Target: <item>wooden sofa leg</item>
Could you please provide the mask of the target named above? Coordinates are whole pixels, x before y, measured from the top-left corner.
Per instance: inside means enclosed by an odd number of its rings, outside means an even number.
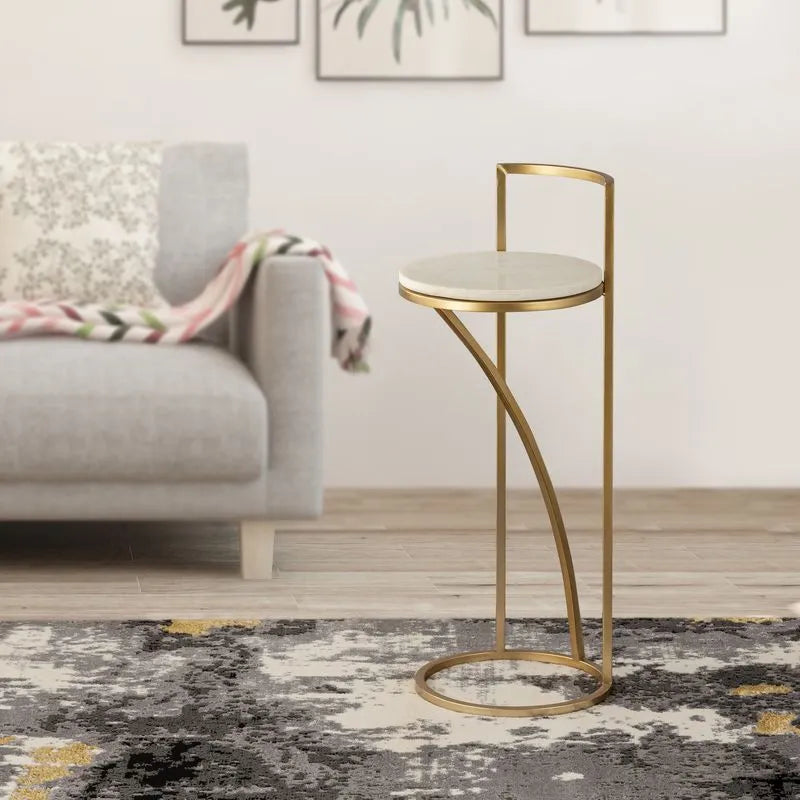
[[[274,555],[275,529],[269,522],[248,520],[240,522],[240,547],[241,573],[244,580],[267,580],[272,579]]]

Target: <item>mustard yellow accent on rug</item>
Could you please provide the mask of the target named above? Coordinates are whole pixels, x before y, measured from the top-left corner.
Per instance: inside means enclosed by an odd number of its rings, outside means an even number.
[[[0,800],[128,800],[150,794],[153,800],[224,798],[243,792],[252,798],[353,796],[362,786],[369,798],[430,798],[456,786],[465,798],[619,800],[626,787],[643,787],[631,800],[765,800],[764,792],[795,799],[800,739],[800,619],[767,624],[695,623],[680,618],[618,619],[615,655],[624,686],[604,703],[568,717],[542,717],[531,721],[449,713],[415,696],[412,675],[426,657],[475,649],[494,640],[492,620],[414,619],[279,619],[255,622],[232,618],[85,622],[0,623],[0,673],[25,676],[3,687],[0,735],[14,740],[0,748]],[[583,677],[562,670],[511,663],[441,676],[441,688],[460,697],[521,703],[572,698],[584,687]],[[569,637],[564,619],[509,619],[509,643],[535,642],[538,649],[559,651]],[[749,695],[765,686],[792,687],[789,693]],[[95,753],[62,749],[80,741],[100,749]],[[601,632],[599,620],[587,620],[587,631],[595,642]]]
[[[800,735],[800,728],[792,724],[797,719],[797,715],[792,713],[782,713],[766,712],[761,715],[755,729],[756,734],[773,736],[791,734]]]
[[[207,636],[211,631],[224,628],[254,628],[261,624],[261,620],[243,619],[239,620],[231,619],[208,619],[206,620],[173,620],[167,625],[162,625],[161,629],[166,633],[194,636]]]
[[[33,763],[25,767],[16,787],[9,800],[48,800],[52,788],[45,785],[65,778],[77,767],[90,765],[97,748],[77,742],[58,747],[48,746],[36,748],[32,754]]]
[[[734,696],[747,697],[765,695],[782,695],[791,693],[793,691],[791,687],[784,685],[762,684],[745,684],[731,690],[730,694]]]
[[[48,800],[49,794],[49,790],[45,789],[21,789],[17,788],[11,796],[11,800]]]

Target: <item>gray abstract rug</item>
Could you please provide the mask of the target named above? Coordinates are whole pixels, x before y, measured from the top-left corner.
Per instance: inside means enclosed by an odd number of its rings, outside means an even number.
[[[485,621],[223,621],[144,623],[0,624],[0,797],[12,800],[94,800],[182,798],[249,798],[285,800],[360,800],[474,798],[482,800],[729,800],[794,800],[800,797],[800,626],[797,621],[641,620],[617,624],[617,690],[608,703],[578,714],[544,719],[494,719],[457,715],[429,705],[415,695],[411,677],[422,661],[449,652],[481,648],[492,640],[492,624]],[[574,692],[582,679],[562,676],[530,663],[508,669],[475,664],[437,684],[441,689],[479,698],[528,702]],[[511,645],[563,650],[565,623],[539,620],[510,623]],[[588,622],[590,647],[597,647],[597,622]]]

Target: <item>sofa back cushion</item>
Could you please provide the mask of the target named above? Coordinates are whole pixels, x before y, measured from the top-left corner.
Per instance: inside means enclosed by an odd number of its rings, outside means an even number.
[[[164,303],[154,283],[158,242],[159,179],[163,147],[157,143],[118,143],[96,144],[22,141],[0,143],[0,300],[65,300],[113,305],[127,303],[153,308]]]
[[[166,146],[163,153],[159,207],[159,249],[156,272],[156,284],[163,295],[172,304],[184,303],[197,296],[222,265],[230,250],[247,231],[249,190],[247,149],[245,145],[186,143]],[[227,319],[219,320],[203,337],[221,344],[227,342]]]

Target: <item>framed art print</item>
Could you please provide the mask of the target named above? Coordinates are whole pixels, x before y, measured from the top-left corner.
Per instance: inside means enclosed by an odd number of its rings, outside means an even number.
[[[322,80],[500,80],[503,76],[503,0],[347,0],[317,0],[317,77]]]
[[[300,0],[183,0],[183,44],[219,45],[230,44],[269,45],[276,44],[298,44],[300,27],[299,10]]]
[[[526,0],[526,26],[528,34],[660,34],[686,35],[709,34],[725,34],[727,24],[727,0]]]

